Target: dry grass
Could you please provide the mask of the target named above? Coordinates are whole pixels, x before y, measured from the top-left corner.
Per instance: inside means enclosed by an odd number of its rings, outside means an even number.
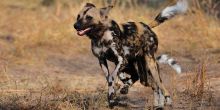
[[[0,109],[35,109],[60,109],[65,110],[74,109],[106,109],[106,86],[104,78],[101,74],[97,63],[93,58],[90,51],[90,41],[86,38],[77,36],[72,26],[75,21],[76,16],[83,2],[87,0],[64,0],[61,2],[56,2],[52,5],[48,7],[42,6],[40,0],[1,0],[0,3],[0,87]],[[209,61],[196,68],[200,71],[193,71],[194,74],[185,77],[186,81],[178,82],[180,78],[173,75],[171,79],[177,83],[186,85],[185,91],[179,92],[175,83],[171,89],[175,89],[173,93],[176,100],[182,100],[186,97],[194,97],[201,100],[195,102],[203,102],[209,100],[208,104],[213,103],[213,98],[210,87],[207,82],[209,82],[206,67],[204,64],[209,65],[214,65],[220,62],[218,55],[220,46],[219,43],[220,22],[211,16],[207,16],[202,10],[189,11],[186,15],[179,16],[163,24],[154,30],[158,35],[159,39],[159,53],[168,53],[174,56],[180,56],[180,62],[182,58],[182,64],[188,58],[196,62],[196,65],[207,59]],[[117,21],[122,23],[129,20],[136,21],[143,21],[148,24],[159,12],[158,10],[142,7],[123,9],[119,7],[115,7],[110,16]],[[195,65],[187,63],[183,66],[187,69]],[[101,7],[103,5],[97,0],[90,0]],[[115,109],[133,109],[128,107],[120,107]],[[190,107],[190,101],[185,101],[188,103],[182,105]],[[202,107],[200,106],[194,106],[191,102],[191,109],[195,107]],[[189,98],[192,103],[195,99]],[[96,93],[97,87],[101,88]],[[210,52],[217,53],[211,55]],[[133,89],[140,90],[139,87]]]

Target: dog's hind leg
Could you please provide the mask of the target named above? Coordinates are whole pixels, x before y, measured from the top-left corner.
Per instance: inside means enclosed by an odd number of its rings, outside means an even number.
[[[125,69],[124,68],[120,74],[119,72],[119,77],[120,79],[123,83],[124,84],[120,91],[121,94],[127,94],[128,92],[129,87],[131,87],[139,78],[137,71],[134,65],[134,63],[129,63],[127,67]]]
[[[154,93],[153,96],[154,94],[154,109],[159,110],[159,109],[163,109],[165,100],[164,95],[163,96],[162,92],[157,85],[154,80],[152,76],[152,74],[148,67],[147,66],[146,67],[147,63],[144,56],[139,56],[137,59],[138,70],[139,70],[138,72],[140,77],[140,81],[142,85],[147,86],[153,87],[152,88],[152,89]]]
[[[149,86],[150,85],[149,83],[150,79],[149,81],[150,78],[150,74],[149,76],[147,69],[146,68],[146,61],[144,56],[139,56],[135,59],[137,60],[137,64],[138,72],[140,79],[140,83],[145,86]]]
[[[151,85],[152,87],[152,89],[154,93],[153,96],[154,94],[154,109],[158,110],[159,108],[159,110],[164,108],[165,103],[164,105],[165,99],[165,98],[163,94],[162,93],[161,89],[159,89],[159,87],[155,84],[157,83],[155,83]]]
[[[159,88],[162,92],[162,93],[165,97],[166,104],[170,105],[171,103],[170,95],[168,91],[165,87],[164,84],[163,84],[159,74],[158,65],[155,58],[153,57],[155,56],[150,55],[146,55],[145,58],[147,62],[147,68],[149,68],[149,72],[150,72],[155,83]]]

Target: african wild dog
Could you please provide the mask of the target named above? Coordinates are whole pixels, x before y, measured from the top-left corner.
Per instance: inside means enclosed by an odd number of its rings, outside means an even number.
[[[118,74],[120,79],[126,84],[131,85],[140,78],[141,83],[146,86],[150,86],[154,91],[154,107],[163,107],[165,102],[167,104],[171,104],[171,99],[169,93],[162,82],[160,76],[157,62],[154,54],[156,53],[158,46],[158,40],[156,34],[152,30],[152,28],[157,26],[175,15],[186,11],[187,7],[187,2],[184,0],[179,0],[176,5],[165,8],[155,19],[153,22],[148,25],[142,22],[129,22],[122,24],[118,24],[113,20],[108,17],[108,12],[114,7],[111,5],[104,8],[98,8],[93,4],[87,3],[82,10],[78,14],[76,23],[74,24],[74,28],[76,29],[79,36],[87,35],[91,39],[92,49],[93,54],[98,58],[101,67],[106,76],[108,84],[108,99],[110,108],[116,104],[114,99],[116,90],[115,89],[115,80]],[[107,60],[114,62],[116,66],[113,72],[109,73],[108,65],[107,64]],[[170,65],[175,65],[175,61],[170,61]],[[128,78],[124,79],[123,75],[127,74]],[[127,92],[122,89],[122,93]]]

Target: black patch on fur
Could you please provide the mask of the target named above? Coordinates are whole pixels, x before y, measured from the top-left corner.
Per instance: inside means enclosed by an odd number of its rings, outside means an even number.
[[[124,30],[124,34],[130,36],[131,36],[135,33],[137,33],[137,27],[135,23],[133,22],[129,22],[123,25]]]
[[[127,78],[121,81],[125,84],[126,84],[128,80],[130,80],[131,79],[134,84],[139,78],[138,72],[137,71],[134,65],[134,62],[133,61],[129,61],[125,68],[121,71],[124,72],[127,74],[131,75],[131,78]]]
[[[113,20],[112,19],[111,24],[110,30],[114,32],[113,35],[114,36],[121,36],[121,34],[122,34],[118,24]]]
[[[162,59],[161,58],[161,56],[159,56],[155,59],[158,60]]]
[[[90,3],[86,3],[85,7],[96,7],[94,4]]]
[[[146,29],[151,30],[151,28],[146,24],[142,22],[138,22],[143,25]]]
[[[176,61],[173,61],[172,60],[171,65],[174,65],[178,63]]]
[[[146,68],[147,66],[146,65],[146,61],[144,56],[140,56],[138,57],[137,58],[137,64],[139,72],[140,80],[140,82],[145,82],[145,84],[148,84],[148,76],[149,78],[148,74],[149,76],[148,72],[149,74],[148,70],[150,69]]]
[[[93,7],[91,7],[87,9],[83,12],[83,16],[84,15]]]
[[[114,97],[114,93],[111,93],[108,97],[108,99],[109,101],[113,99]]]
[[[129,86],[124,86],[120,91],[121,94],[127,94],[128,92]]]
[[[131,78],[126,78],[124,79],[119,79],[124,83],[125,83]]]
[[[112,86],[112,82],[110,82],[109,81],[108,86]]]
[[[165,17],[163,17],[161,16],[161,12],[155,19],[157,22],[162,23],[167,20],[169,19]]]

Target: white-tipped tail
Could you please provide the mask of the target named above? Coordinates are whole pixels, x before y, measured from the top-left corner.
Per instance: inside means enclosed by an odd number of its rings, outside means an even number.
[[[164,17],[168,19],[176,15],[176,14],[185,13],[186,12],[188,7],[188,3],[187,0],[177,0],[179,1],[175,4],[177,5],[166,7],[161,13],[161,17]]]
[[[178,1],[175,5],[167,7],[163,10],[162,11],[159,15],[158,14],[154,21],[147,25],[149,25],[149,27],[153,28],[159,25],[169,19],[173,17],[178,14],[184,13],[186,12],[188,8],[188,4],[187,0],[178,0]]]
[[[162,55],[157,57],[157,62],[159,63],[166,64],[170,65],[179,75],[181,72],[181,66],[178,64],[177,63],[173,58],[169,58],[168,55],[164,54]]]

